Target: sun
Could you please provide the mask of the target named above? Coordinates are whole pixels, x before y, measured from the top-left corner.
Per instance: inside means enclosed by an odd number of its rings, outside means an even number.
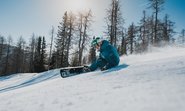
[[[89,4],[88,1],[90,0],[67,0],[67,6],[68,10],[73,11],[80,11],[88,9],[89,7],[88,8]]]

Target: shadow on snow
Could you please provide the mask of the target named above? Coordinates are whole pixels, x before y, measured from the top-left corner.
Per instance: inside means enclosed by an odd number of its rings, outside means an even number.
[[[55,78],[59,75],[59,72],[58,74],[56,70],[55,74],[53,71],[49,71],[42,73],[38,74],[38,76],[34,77],[32,77],[32,78],[25,81],[19,84],[16,84],[12,86],[7,87],[0,89],[0,93],[16,89],[24,87],[38,83],[43,81]],[[12,77],[14,76],[9,76]],[[7,79],[6,77],[5,79]],[[8,78],[9,80],[9,77]]]
[[[103,74],[108,73],[114,71],[118,71],[126,68],[130,65],[124,64],[120,64],[122,65],[119,65],[115,67],[110,69],[103,72]]]

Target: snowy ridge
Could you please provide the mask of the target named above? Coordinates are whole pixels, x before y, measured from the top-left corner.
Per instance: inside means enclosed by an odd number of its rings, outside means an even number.
[[[185,48],[177,47],[167,47],[162,49],[154,48],[153,51],[147,54],[136,55],[126,56],[121,57],[121,61],[119,66],[110,70],[101,72],[102,71],[97,71],[84,74],[63,79],[59,75],[59,69],[54,70],[37,74],[22,74],[5,77],[0,78],[0,111],[10,111],[14,108],[14,111],[21,111],[19,110],[28,111],[49,111],[53,110],[58,111],[137,111],[185,111],[185,83],[184,85],[185,77]]]

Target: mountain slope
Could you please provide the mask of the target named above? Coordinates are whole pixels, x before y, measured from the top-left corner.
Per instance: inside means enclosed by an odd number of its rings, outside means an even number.
[[[120,66],[104,72],[98,71],[88,73],[63,79],[59,75],[59,69],[39,74],[25,74],[15,75],[8,77],[0,78],[0,111],[12,111],[10,110],[18,111],[22,110],[27,111],[49,111],[53,110],[58,111],[122,111],[130,111],[184,111],[185,109],[184,102],[185,104],[185,83],[184,85],[185,77],[185,48],[173,48],[169,48],[159,49],[153,49],[154,51],[148,54],[138,55],[134,55],[123,57],[121,57],[121,61]]]

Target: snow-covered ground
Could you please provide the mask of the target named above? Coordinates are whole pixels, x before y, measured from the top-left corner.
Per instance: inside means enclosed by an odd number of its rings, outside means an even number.
[[[0,77],[0,111],[69,111],[185,111],[185,48],[169,47],[168,48],[158,49],[152,49],[155,50],[147,54],[126,56],[121,57],[121,61],[119,66],[110,70],[102,72],[101,71],[97,71],[84,74],[63,79],[59,75],[59,69],[54,70],[37,74],[21,74],[4,77]]]

